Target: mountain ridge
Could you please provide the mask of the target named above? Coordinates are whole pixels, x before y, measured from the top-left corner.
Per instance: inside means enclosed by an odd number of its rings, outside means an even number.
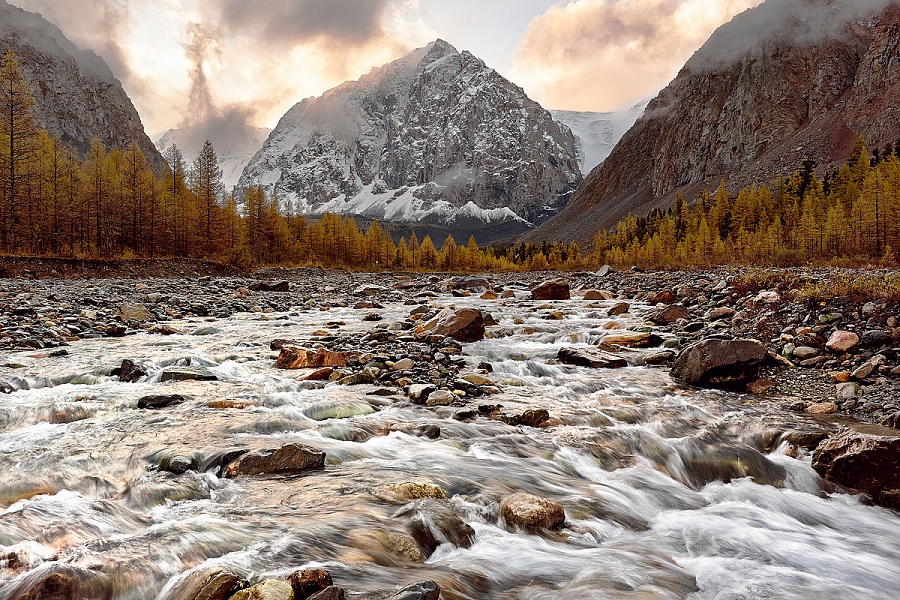
[[[451,223],[457,213],[493,224],[498,219],[530,223],[541,221],[561,208],[581,180],[572,132],[514,85],[467,51],[460,52],[441,39],[350,82],[346,82],[315,98],[307,98],[288,110],[242,174],[238,190],[259,184],[297,211],[311,214],[328,211],[406,222]]]
[[[653,208],[669,208],[679,188],[689,199],[701,188],[713,189],[724,179],[732,191],[756,183],[764,183],[798,168],[803,159],[812,158],[826,171],[848,158],[857,135],[865,135],[874,148],[900,140],[900,4],[895,0],[799,0],[769,0],[719,28],[665,89],[648,104],[646,112],[616,145],[608,159],[588,175],[565,209],[540,228],[526,234],[525,240],[588,240],[601,228],[611,227],[629,213],[642,214]],[[743,54],[730,51],[723,54],[721,48],[742,48]],[[770,24],[773,29],[760,32],[760,24]]]

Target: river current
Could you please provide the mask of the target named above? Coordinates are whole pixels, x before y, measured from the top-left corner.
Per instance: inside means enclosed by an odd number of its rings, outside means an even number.
[[[307,339],[327,321],[343,321],[342,331],[361,332],[383,324],[361,321],[366,311],[338,308],[171,322],[185,335],[136,335],[74,342],[62,358],[35,351],[2,355],[0,373],[20,390],[0,397],[0,598],[12,598],[58,562],[101,572],[112,581],[116,600],[165,599],[188,572],[221,564],[252,580],[284,576],[300,567],[322,567],[350,592],[374,599],[411,582],[432,579],[441,584],[444,599],[745,599],[768,598],[867,599],[900,597],[900,515],[828,489],[811,467],[808,453],[780,440],[782,432],[820,430],[824,424],[749,395],[687,389],[672,383],[665,368],[643,366],[637,353],[627,369],[598,370],[554,364],[561,346],[596,343],[607,328],[640,327],[646,306],[634,304],[632,316],[606,317],[604,307],[575,300],[553,304],[563,320],[545,320],[548,310],[520,300],[489,302],[440,296],[434,304],[488,308],[499,323],[483,341],[463,346],[469,368],[488,361],[502,393],[487,399],[510,410],[547,408],[552,419],[548,427],[513,426],[483,417],[466,423],[452,419],[453,408],[430,409],[390,398],[365,395],[375,387],[330,385],[311,390],[294,371],[276,371],[269,344],[274,338]],[[214,470],[176,475],[154,469],[157,456],[175,450],[210,458],[234,448],[278,446],[295,441],[326,451],[326,470],[288,477],[260,476],[224,479]],[[385,502],[376,491],[385,484],[410,481],[434,483],[443,489],[452,508],[476,533],[469,549],[444,544],[420,563],[398,548],[414,506]],[[566,509],[566,524],[561,530],[534,534],[511,530],[499,517],[499,500],[520,490],[557,501]],[[162,368],[188,360],[210,368],[218,382],[158,382]],[[341,419],[314,420],[308,408],[326,400],[367,402],[374,411]],[[138,410],[138,398],[159,393],[185,395],[186,403],[160,410]],[[126,357],[146,366],[149,375],[135,384],[108,375]],[[406,318],[412,307],[396,303],[379,311],[386,324]],[[412,435],[409,425],[437,425],[442,433],[437,439]],[[232,399],[234,408],[209,408],[208,402]]]

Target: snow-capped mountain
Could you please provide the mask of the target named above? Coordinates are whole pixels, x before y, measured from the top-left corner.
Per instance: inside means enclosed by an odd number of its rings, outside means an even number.
[[[581,180],[572,132],[514,85],[469,52],[460,52],[440,39],[353,82],[347,82],[318,97],[303,100],[288,111],[244,171],[237,186],[240,191],[259,184],[296,212],[316,214],[328,211],[406,223],[424,222],[450,226],[459,221],[493,224],[511,220],[519,224],[540,222],[560,211]]]
[[[658,91],[628,102],[612,110],[604,112],[595,112],[560,110],[551,110],[552,117],[570,128],[575,136],[577,156],[582,174],[586,175],[607,158],[616,144],[643,114],[649,102],[658,95]]]
[[[219,159],[219,165],[223,173],[223,182],[228,192],[236,185],[244,169],[255,153],[259,150],[270,133],[271,129],[253,127],[241,124],[231,124],[227,127],[214,127],[205,124],[181,128],[171,129],[154,137],[154,143],[162,154],[174,143],[180,149],[187,162],[191,162],[197,156],[206,140],[211,141]]]

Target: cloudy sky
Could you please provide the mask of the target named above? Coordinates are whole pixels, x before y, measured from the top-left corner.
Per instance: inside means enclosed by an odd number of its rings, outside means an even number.
[[[60,27],[72,41],[103,56],[131,96],[150,135],[173,127],[220,119],[271,127],[297,100],[321,93],[440,37],[462,50],[469,50],[516,83],[548,109],[605,110],[663,87],[716,27],[763,0],[9,0],[12,4],[40,13]]]

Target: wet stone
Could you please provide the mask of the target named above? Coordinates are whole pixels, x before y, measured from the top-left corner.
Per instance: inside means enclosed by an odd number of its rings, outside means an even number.
[[[294,474],[309,470],[324,469],[325,453],[317,449],[300,444],[288,444],[279,448],[255,451],[244,454],[226,467],[224,477],[229,478],[262,474],[277,474],[281,475]]]
[[[503,519],[512,526],[529,531],[559,528],[565,521],[565,513],[563,507],[556,502],[527,493],[518,493],[503,499],[500,506]]]
[[[170,367],[163,370],[159,379],[160,382],[173,381],[217,381],[219,378],[205,367]]]
[[[295,600],[305,600],[311,595],[326,589],[334,584],[331,576],[327,571],[320,569],[306,569],[295,572],[288,576],[287,580],[293,590]]]
[[[181,404],[185,402],[185,399],[182,395],[176,394],[170,395],[159,395],[145,396],[139,399],[137,407],[141,409],[161,409]]]

